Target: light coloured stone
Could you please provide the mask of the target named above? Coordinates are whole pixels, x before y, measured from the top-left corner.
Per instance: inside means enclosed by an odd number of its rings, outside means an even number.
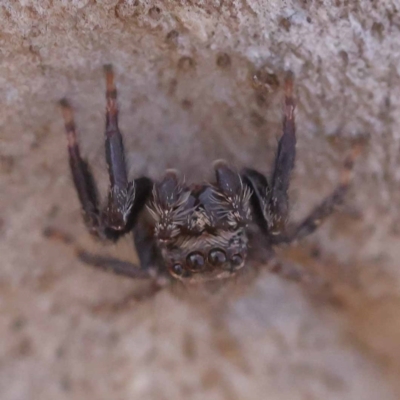
[[[400,373],[399,320],[399,206],[400,76],[399,6],[396,1],[312,2],[249,0],[147,1],[135,0],[81,1],[3,0],[0,5],[0,288],[1,303],[0,396],[2,400],[43,399],[313,399],[397,399],[399,391],[395,377]],[[354,184],[344,208],[295,251],[281,251],[281,256],[322,275],[333,287],[335,303],[311,287],[292,284],[265,271],[242,291],[239,283],[208,297],[177,290],[166,291],[149,300],[115,307],[142,285],[94,271],[78,263],[71,249],[43,238],[42,229],[50,223],[75,235],[85,248],[104,252],[83,231],[77,199],[70,181],[61,118],[55,102],[66,95],[75,107],[83,151],[92,163],[104,194],[107,184],[102,150],[104,95],[102,64],[112,62],[116,69],[121,117],[131,177],[146,173],[155,179],[171,166],[184,171],[188,180],[210,178],[212,160],[224,157],[239,167],[248,164],[268,173],[280,132],[282,88],[273,83],[289,68],[295,73],[298,99],[298,158],[291,191],[294,221],[300,218],[334,187],[351,139],[360,135],[370,140],[356,167]],[[258,96],[253,77],[261,71],[272,74],[264,96]],[[105,250],[126,258],[134,257],[129,240]],[[316,261],[308,253],[317,246],[322,258]]]

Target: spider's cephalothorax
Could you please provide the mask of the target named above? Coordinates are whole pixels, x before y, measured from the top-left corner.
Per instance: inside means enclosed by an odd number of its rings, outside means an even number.
[[[341,180],[336,189],[301,222],[297,226],[287,227],[289,203],[287,194],[291,172],[294,166],[296,139],[292,74],[288,74],[285,81],[285,96],[283,118],[283,132],[277,148],[271,179],[252,169],[245,168],[239,172],[232,170],[223,160],[214,164],[216,179],[213,184],[186,185],[174,170],[168,170],[161,180],[154,182],[145,176],[130,182],[127,176],[122,136],[118,126],[117,94],[111,65],[105,68],[106,74],[106,118],[105,143],[110,185],[107,205],[100,207],[95,183],[88,165],[81,157],[71,108],[66,100],[61,101],[67,136],[70,166],[75,186],[82,208],[85,222],[90,232],[99,238],[115,241],[123,235],[132,232],[140,261],[140,267],[124,261],[94,255],[82,250],[78,252],[82,260],[92,265],[134,278],[154,279],[159,276],[167,276],[186,281],[196,281],[199,276],[209,279],[231,275],[242,268],[249,257],[248,249],[260,246],[270,254],[274,246],[301,238],[313,232],[317,227],[342,201],[349,186],[352,167],[359,148],[355,146],[344,165]],[[253,233],[248,236],[250,225]]]
[[[216,181],[214,185],[206,184],[196,187],[188,187],[179,181],[176,171],[168,171],[162,181],[154,184],[152,193],[153,199],[149,208],[150,212],[155,220],[155,236],[163,258],[165,265],[172,275],[181,279],[192,277],[195,273],[207,274],[209,278],[227,275],[236,271],[243,267],[247,254],[247,241],[246,228],[251,219],[251,211],[249,202],[251,191],[243,182],[240,174],[232,170],[223,161],[215,162]]]

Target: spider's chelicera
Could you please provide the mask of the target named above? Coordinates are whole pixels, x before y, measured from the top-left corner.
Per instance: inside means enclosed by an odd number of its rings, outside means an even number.
[[[82,208],[85,223],[91,233],[99,238],[115,241],[123,235],[132,232],[140,261],[140,268],[128,262],[91,254],[81,250],[79,254],[81,259],[89,264],[135,278],[147,278],[156,280],[158,276],[167,276],[186,281],[195,281],[199,278],[211,279],[229,276],[244,267],[249,249],[252,245],[248,227],[255,225],[263,239],[257,242],[269,249],[281,243],[287,243],[312,233],[343,199],[350,182],[350,175],[357,149],[353,151],[345,162],[340,182],[336,189],[299,224],[292,228],[285,227],[289,211],[287,194],[291,172],[294,166],[296,139],[292,74],[287,74],[285,81],[285,96],[283,118],[283,132],[278,145],[271,179],[252,169],[235,170],[223,161],[214,162],[215,182],[196,185],[187,185],[175,170],[168,170],[160,180],[154,182],[145,176],[129,182],[126,170],[123,142],[118,126],[117,94],[111,65],[105,68],[106,82],[106,116],[105,145],[110,184],[107,203],[104,207],[100,207],[95,183],[87,163],[81,158],[71,106],[65,99],[61,101],[68,143],[70,166],[75,186]]]

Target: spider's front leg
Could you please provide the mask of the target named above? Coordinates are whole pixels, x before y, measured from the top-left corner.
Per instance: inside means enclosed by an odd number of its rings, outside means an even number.
[[[291,173],[294,166],[296,150],[295,117],[294,115],[295,103],[293,96],[293,78],[291,73],[288,73],[285,82],[285,93],[283,127],[283,134],[279,141],[272,177],[271,184],[269,184],[266,177],[257,171],[250,169],[244,169],[242,175],[245,182],[253,190],[252,203],[253,209],[256,217],[256,221],[264,234],[273,242],[275,237],[279,236],[285,231],[285,227],[289,212],[289,201],[287,192],[289,187]]]
[[[283,127],[283,134],[279,142],[272,178],[271,185],[264,176],[255,170],[245,169],[243,173],[243,180],[253,189],[252,204],[258,225],[271,244],[288,243],[311,234],[328,216],[332,214],[336,207],[342,203],[350,185],[352,168],[361,148],[358,143],[353,146],[352,151],[345,161],[340,182],[336,189],[325,199],[294,229],[286,229],[286,223],[289,212],[288,190],[291,172],[294,168],[296,139],[295,130],[295,120],[294,116],[295,102],[293,98],[293,83],[291,75],[287,76],[285,84],[285,97]]]
[[[81,157],[72,110],[68,102],[64,99],[60,102],[63,114],[68,143],[69,160],[72,176],[82,209],[85,223],[90,233],[100,238],[115,241],[123,234],[133,231],[140,262],[140,268],[128,262],[87,252],[74,244],[78,256],[82,261],[95,267],[137,279],[156,279],[159,271],[159,255],[155,248],[155,244],[151,229],[138,217],[152,189],[152,181],[144,176],[132,182],[128,181],[122,135],[118,127],[117,93],[114,81],[114,76],[111,66],[106,66],[105,70],[106,82],[106,112],[105,145],[106,155],[110,184],[107,203],[104,209],[100,209],[96,185],[88,164]],[[68,243],[64,234],[53,229],[48,229],[44,234],[49,237],[60,239],[64,242]]]
[[[69,161],[74,183],[82,208],[86,225],[91,233],[101,238],[115,240],[132,229],[135,220],[151,190],[151,181],[147,178],[141,178],[132,182],[128,181],[125,162],[125,157],[122,136],[118,126],[117,94],[114,82],[114,75],[111,67],[107,65],[105,69],[106,81],[106,118],[105,141],[106,157],[108,168],[110,183],[108,202],[104,210],[100,210],[96,186],[93,176],[87,163],[81,156],[71,107],[65,99],[60,102],[63,114],[68,142]]]

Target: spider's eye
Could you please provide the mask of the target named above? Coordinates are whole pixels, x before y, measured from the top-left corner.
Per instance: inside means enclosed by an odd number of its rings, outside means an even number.
[[[171,273],[174,275],[178,276],[182,276],[184,272],[184,270],[181,264],[174,264],[171,268]]]
[[[231,257],[231,264],[235,267],[237,267],[241,265],[243,261],[243,259],[241,255],[240,254],[236,254]]]
[[[194,272],[201,271],[204,266],[205,262],[204,258],[202,254],[198,252],[193,252],[187,256],[186,262],[189,269]]]
[[[224,251],[220,249],[212,249],[209,253],[208,258],[211,265],[215,266],[219,266],[225,263],[226,261],[226,255]]]

